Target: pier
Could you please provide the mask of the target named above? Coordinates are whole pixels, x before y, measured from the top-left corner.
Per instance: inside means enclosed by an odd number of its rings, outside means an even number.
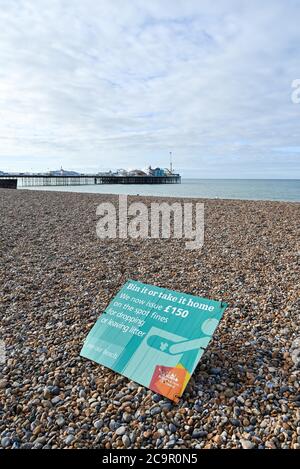
[[[17,179],[15,178],[9,178],[4,177],[0,178],[0,188],[16,189],[17,187]]]
[[[132,176],[126,175],[127,176],[116,175],[78,175],[74,176],[62,175],[53,176],[49,175],[34,175],[15,174],[11,175],[0,175],[0,181],[3,179],[8,180],[13,179],[18,181],[18,186],[21,187],[55,186],[71,186],[86,185],[109,184],[181,184],[181,177],[179,174],[175,174],[163,176],[154,176],[150,175],[140,176]]]

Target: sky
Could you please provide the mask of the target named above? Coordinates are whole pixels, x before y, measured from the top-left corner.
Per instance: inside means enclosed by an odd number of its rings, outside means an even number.
[[[183,0],[18,0],[0,0],[0,171],[44,171],[61,168],[78,171],[95,172],[121,168],[130,169],[169,165],[169,152],[173,151],[173,168],[186,177],[221,178],[300,178],[300,105],[292,101],[292,82],[300,77],[300,0]]]

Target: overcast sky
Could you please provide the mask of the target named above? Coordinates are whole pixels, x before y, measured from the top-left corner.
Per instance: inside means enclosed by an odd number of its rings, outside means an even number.
[[[56,169],[60,167],[80,171],[95,171],[119,168],[143,168],[148,165],[165,167],[169,164],[169,151],[173,151],[175,168],[188,177],[239,177],[300,178],[300,104],[293,104],[291,82],[300,77],[300,0],[182,0],[0,0],[0,170],[22,171]]]

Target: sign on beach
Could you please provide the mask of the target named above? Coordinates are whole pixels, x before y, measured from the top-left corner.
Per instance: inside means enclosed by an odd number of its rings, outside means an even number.
[[[81,351],[81,356],[90,359],[111,369],[127,377],[176,402],[178,401],[210,340],[226,308],[227,304],[129,280],[123,286],[94,325],[87,337]]]

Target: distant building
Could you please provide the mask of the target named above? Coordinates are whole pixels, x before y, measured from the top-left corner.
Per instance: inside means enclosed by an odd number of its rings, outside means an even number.
[[[63,168],[59,169],[61,170],[50,171],[48,174],[51,176],[78,176],[81,175],[77,172],[73,171],[63,170]]]
[[[129,175],[127,176],[144,176],[148,175],[143,171],[138,169],[132,169],[134,170],[129,170],[127,174]]]
[[[113,172],[113,175],[120,176],[127,176],[127,171],[125,169],[121,168],[119,170],[118,168],[114,174]]]
[[[157,167],[158,168],[151,168],[151,166],[149,166],[148,170],[148,174],[152,176],[158,177],[162,177],[166,175],[165,170],[161,168]]]
[[[114,173],[110,170],[106,172],[98,172],[97,175],[100,176],[112,176],[113,174]]]

